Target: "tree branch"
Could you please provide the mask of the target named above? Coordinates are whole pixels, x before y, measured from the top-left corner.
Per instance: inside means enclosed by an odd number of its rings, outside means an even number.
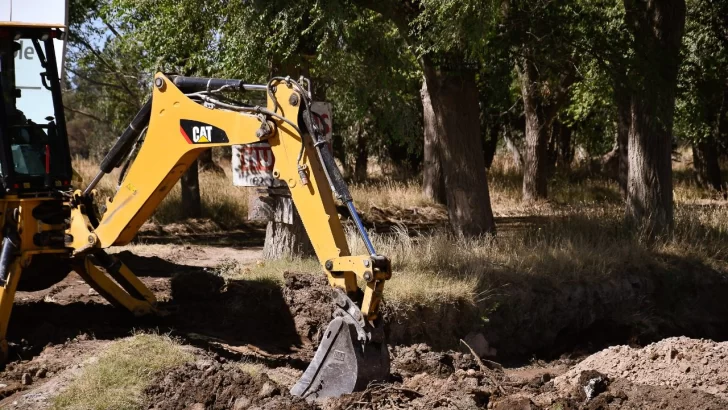
[[[113,88],[123,90],[123,87],[119,85],[101,81],[94,80],[85,75],[78,72],[78,71],[74,70],[69,67],[66,67],[66,70],[85,81],[98,86],[105,87]]]
[[[98,122],[110,127],[110,123],[93,114],[83,111],[72,108],[66,105],[64,105],[64,109],[71,112],[79,114],[92,119]]]

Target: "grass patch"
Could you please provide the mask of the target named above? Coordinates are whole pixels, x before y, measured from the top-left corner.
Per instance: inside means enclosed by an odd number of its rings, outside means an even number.
[[[369,211],[372,207],[383,208],[393,207],[404,208],[422,207],[436,205],[432,202],[422,196],[421,181],[412,179],[404,181],[399,181],[388,178],[381,178],[383,179],[372,180],[362,183],[352,184],[349,188],[357,206],[361,211],[365,212]]]
[[[53,404],[54,409],[104,410],[109,409],[128,410],[145,408],[143,391],[153,379],[156,373],[185,363],[194,359],[193,355],[187,352],[177,343],[167,336],[148,334],[139,334],[113,343],[101,354],[96,362],[86,366],[81,375],[72,382],[69,387],[56,397]]]

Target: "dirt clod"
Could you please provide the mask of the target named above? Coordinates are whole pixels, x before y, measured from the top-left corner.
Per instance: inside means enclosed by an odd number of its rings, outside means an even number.
[[[21,383],[24,385],[28,385],[32,384],[33,380],[31,375],[28,373],[23,373],[21,377]]]
[[[462,370],[466,371],[471,370],[475,371],[479,369],[479,365],[475,360],[472,355],[458,352],[433,352],[427,344],[418,344],[409,346],[398,346],[394,348],[392,364],[392,369],[405,377],[424,372],[442,377],[450,375],[458,370]]]

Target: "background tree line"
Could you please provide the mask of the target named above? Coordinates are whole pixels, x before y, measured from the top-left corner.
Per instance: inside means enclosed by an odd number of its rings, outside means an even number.
[[[311,77],[317,99],[333,102],[335,152],[350,178],[364,181],[370,157],[391,165],[399,175],[421,175],[423,195],[446,206],[453,231],[461,236],[496,232],[488,188],[488,169],[498,146],[510,148],[523,172],[523,202],[532,203],[549,198],[549,179],[557,172],[569,172],[577,147],[584,150],[618,181],[624,194],[626,222],[654,236],[670,231],[673,221],[673,188],[671,158],[678,143],[692,147],[696,180],[717,191],[726,192],[720,166],[728,151],[728,3],[717,0],[351,0],[76,0],[72,2],[66,102],[73,148],[80,156],[102,155],[150,93],[151,76],[159,70],[187,75],[238,78],[261,83],[274,74]],[[204,166],[213,166],[210,158],[201,158]]]

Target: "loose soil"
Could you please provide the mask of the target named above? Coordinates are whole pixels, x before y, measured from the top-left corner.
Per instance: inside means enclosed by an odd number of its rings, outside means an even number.
[[[529,358],[545,324],[533,325],[546,312],[562,312],[573,319],[575,313],[566,311],[588,299],[589,312],[598,314],[618,302],[635,299],[646,289],[653,291],[649,282],[634,282],[628,277],[611,287],[607,283],[596,290],[580,287],[578,292],[562,290],[565,304],[543,304],[546,295],[526,303],[526,307],[541,301],[541,309],[533,309],[534,314],[508,323],[530,324],[520,331],[532,335],[515,337],[513,347],[504,342],[511,328],[487,329],[478,318],[481,311],[455,304],[393,311],[385,306],[385,325],[389,336],[392,371],[390,379],[348,396],[310,404],[287,393],[308,364],[332,312],[332,292],[322,275],[286,273],[284,286],[266,282],[222,279],[213,268],[233,259],[241,263],[255,263],[260,249],[242,250],[222,244],[216,246],[182,243],[174,245],[134,246],[117,254],[157,295],[162,316],[137,319],[119,309],[111,307],[74,273],[47,290],[18,293],[9,332],[10,362],[0,374],[0,408],[47,409],[55,396],[112,341],[139,331],[169,332],[196,351],[197,360],[159,375],[146,392],[149,409],[266,409],[271,408],[370,409],[428,408],[453,409],[629,409],[728,408],[728,344],[683,337],[666,339],[639,349],[626,346],[611,347],[587,357],[587,341],[607,341],[589,332],[582,335],[563,330],[594,327],[595,320],[568,325],[562,317],[548,321],[562,330],[551,334],[542,331],[540,340],[552,348],[547,361],[534,360],[523,366],[523,359]],[[513,351],[522,361],[503,366],[472,354],[474,350],[490,351],[493,346],[506,353],[486,359],[501,360]],[[707,294],[695,286],[683,304]],[[491,323],[507,320],[501,310],[490,316]],[[492,346],[478,346],[473,342],[480,333]],[[528,290],[522,290],[511,301],[527,300]],[[615,289],[624,291],[619,298],[607,298]],[[718,328],[719,319],[702,319]],[[703,303],[696,311],[704,311],[709,306]],[[467,347],[460,339],[472,341]]]

